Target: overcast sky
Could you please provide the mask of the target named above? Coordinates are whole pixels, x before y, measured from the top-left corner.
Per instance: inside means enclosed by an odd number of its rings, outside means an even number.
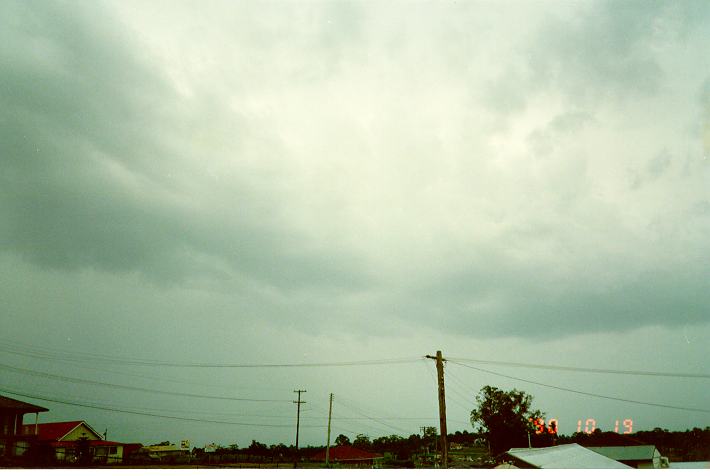
[[[301,444],[324,444],[328,394],[335,393],[334,434],[407,435],[438,421],[434,363],[421,357],[441,349],[446,357],[673,373],[710,374],[710,34],[710,6],[704,1],[325,2],[25,1],[0,1],[0,317],[2,321],[0,393],[48,407],[40,421],[83,419],[112,439],[148,443],[189,438],[194,445],[294,442],[295,389],[306,389]],[[634,430],[710,426],[710,379],[563,372],[466,363],[502,374],[589,393],[706,411],[681,410],[586,396],[485,373],[450,362],[446,368],[450,431],[466,429],[475,394],[483,385],[523,389],[569,435],[588,417],[608,431],[617,419],[634,419]],[[406,362],[380,365],[281,369],[188,368],[128,365],[129,359],[192,363],[320,363],[403,358]],[[171,420],[68,405],[17,394],[130,411],[269,426],[250,426]],[[280,402],[229,401],[156,393],[160,391],[284,401]],[[57,376],[144,388],[151,392],[61,380]],[[124,362],[109,365],[100,355]]]

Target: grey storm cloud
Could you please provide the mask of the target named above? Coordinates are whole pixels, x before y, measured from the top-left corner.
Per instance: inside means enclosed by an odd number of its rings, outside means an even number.
[[[707,238],[710,215],[698,212],[707,201],[707,82],[692,54],[676,58],[677,51],[701,53],[708,23],[696,20],[708,10],[698,3],[637,2],[585,3],[550,14],[534,13],[540,22],[528,26],[525,12],[513,14],[511,4],[477,19],[477,4],[458,6],[459,16],[435,5],[411,5],[411,16],[398,22],[402,7],[353,3],[264,6],[213,3],[193,19],[182,4],[162,13],[158,3],[133,12],[135,5],[3,1],[0,40],[0,150],[3,172],[0,181],[0,246],[38,266],[69,273],[88,268],[118,274],[139,273],[164,286],[179,287],[200,276],[228,290],[250,284],[278,292],[280,305],[316,322],[384,319],[429,326],[433,316],[451,332],[496,335],[567,334],[708,321],[710,303]],[[510,15],[510,24],[492,30],[485,20],[500,21]]]
[[[149,64],[125,27],[97,23],[111,16],[110,10],[98,4],[81,9],[72,4],[7,2],[5,18],[12,19],[11,28],[4,29],[2,94],[3,120],[1,138],[4,168],[1,206],[6,227],[1,236],[4,247],[44,266],[65,269],[94,267],[115,272],[140,271],[158,280],[179,281],[192,271],[218,272],[209,261],[215,257],[232,269],[288,287],[312,283],[357,285],[359,277],[304,248],[298,230],[283,228],[273,216],[279,190],[255,190],[247,181],[235,176],[228,186],[221,186],[199,166],[204,157],[189,157],[182,143],[185,134],[196,135],[226,126],[218,123],[225,111],[205,97],[209,110],[188,107],[168,84],[167,76]]]

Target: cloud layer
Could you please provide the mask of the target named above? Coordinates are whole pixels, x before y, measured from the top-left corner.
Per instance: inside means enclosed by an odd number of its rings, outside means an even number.
[[[351,2],[292,4],[213,3],[196,12],[192,4],[2,2],[0,44],[0,161],[0,247],[36,266],[65,273],[91,269],[118,276],[136,275],[164,289],[201,287],[212,292],[238,295],[255,320],[276,324],[285,309],[306,327],[367,329],[367,324],[388,320],[414,326],[442,325],[451,334],[547,336],[709,322],[710,155],[707,38],[709,9],[701,2],[549,3],[375,4]]]

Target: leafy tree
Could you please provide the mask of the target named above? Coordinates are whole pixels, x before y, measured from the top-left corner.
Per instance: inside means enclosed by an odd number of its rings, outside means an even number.
[[[371,444],[370,438],[366,435],[362,434],[358,434],[353,442],[353,446],[357,447],[361,449],[366,449],[370,448]]]
[[[412,451],[418,450],[418,445],[410,445],[408,440],[398,435],[394,435],[384,436],[373,439],[370,449],[375,452],[384,454],[389,453],[399,460],[410,459]]]
[[[275,444],[270,447],[271,454],[272,460],[280,461],[283,459],[288,459],[293,452],[291,448],[282,443],[278,443],[280,444]]]
[[[253,439],[248,449],[249,453],[254,455],[258,455],[262,456],[268,454],[269,449],[267,445],[259,442]]]
[[[89,466],[92,462],[92,457],[90,444],[88,438],[84,437],[80,437],[76,442],[76,464],[80,466]]]
[[[428,426],[423,428],[422,442],[428,450],[432,451],[436,450],[439,441],[438,434],[438,429],[434,426]]]
[[[541,411],[531,409],[533,397],[525,392],[516,390],[506,391],[490,386],[484,386],[476,397],[478,407],[471,412],[471,422],[475,429],[480,429],[485,435],[488,440],[493,455],[499,454],[513,447],[528,447],[528,435],[536,433],[534,423],[545,417]]]
[[[340,434],[335,440],[335,445],[338,446],[346,445],[350,445],[350,440],[346,435]]]

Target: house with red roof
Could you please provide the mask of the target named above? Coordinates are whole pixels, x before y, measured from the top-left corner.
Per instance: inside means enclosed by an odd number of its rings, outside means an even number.
[[[374,468],[378,466],[379,462],[383,457],[383,455],[366,451],[350,445],[341,445],[329,448],[329,462],[335,464],[342,466],[358,467],[363,468]],[[326,449],[312,456],[311,461],[321,461],[325,462]]]
[[[70,463],[86,459],[94,463],[102,463],[113,464],[122,462],[129,450],[136,450],[141,445],[133,444],[126,444],[114,441],[107,441],[85,421],[76,421],[45,423],[37,425],[35,429],[32,425],[26,425],[23,430],[28,433],[35,431],[38,444],[47,445],[54,449],[54,453],[57,463],[66,462]]]

